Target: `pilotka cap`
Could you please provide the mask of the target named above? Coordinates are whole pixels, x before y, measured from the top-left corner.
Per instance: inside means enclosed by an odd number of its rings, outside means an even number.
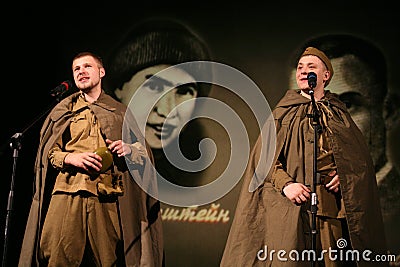
[[[332,65],[329,59],[325,54],[325,53],[321,51],[316,48],[312,47],[307,47],[301,56],[302,57],[308,55],[312,55],[316,56],[322,60],[330,73],[330,78],[326,81],[325,86],[326,87],[332,79],[334,72]]]

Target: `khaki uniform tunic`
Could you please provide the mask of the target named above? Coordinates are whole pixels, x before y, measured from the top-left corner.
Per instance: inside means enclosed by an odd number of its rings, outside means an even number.
[[[43,228],[40,244],[42,259],[50,266],[78,266],[82,264],[90,266],[115,266],[118,256],[118,245],[121,241],[121,232],[116,201],[116,197],[105,201],[98,197],[99,193],[98,187],[105,180],[110,180],[111,174],[110,170],[103,174],[90,174],[76,171],[72,168],[64,167],[64,158],[68,153],[79,152],[93,152],[96,148],[107,145],[101,135],[100,126],[90,108],[90,103],[86,102],[82,94],[72,108],[75,115],[71,120],[70,126],[61,138],[49,152],[49,159],[52,166],[60,170],[54,185],[52,198]]]

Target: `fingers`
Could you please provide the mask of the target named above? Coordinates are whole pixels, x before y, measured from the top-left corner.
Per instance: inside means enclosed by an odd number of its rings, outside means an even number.
[[[306,195],[303,193],[301,194],[296,198],[300,199],[300,203],[305,202],[308,200],[308,196],[307,198]]]
[[[284,194],[295,204],[301,204],[305,202],[307,202],[310,197],[310,189],[306,186],[300,183],[294,183],[287,185],[284,190]]]
[[[114,142],[112,140],[108,139],[105,140],[107,144],[112,144]]]
[[[303,190],[308,193],[312,192],[311,191],[311,189],[305,185],[304,184],[300,184],[302,188],[302,190]],[[309,194],[308,195],[309,197]]]
[[[328,176],[333,177],[335,176],[337,172],[335,171],[337,170],[331,170],[328,175]]]
[[[90,152],[85,152],[83,153],[72,153],[68,154],[66,158],[63,160],[69,165],[71,165],[76,167],[81,168],[87,171],[96,170],[94,171],[99,171],[102,166],[101,162],[102,158],[98,155],[94,153]]]
[[[87,153],[84,158],[83,161],[85,171],[86,170],[94,169],[96,171],[100,171],[100,170],[102,166],[102,162],[101,164],[102,159],[100,156],[94,153]]]
[[[338,192],[340,188],[340,180],[338,175],[335,175],[330,182],[325,185],[325,186],[329,191]]]
[[[118,156],[119,157],[126,156],[124,155],[129,154],[127,150],[128,149],[124,149],[124,145],[122,141],[122,140],[113,141],[109,139],[106,139],[106,143],[108,144],[108,148],[112,153],[116,153]]]
[[[335,193],[339,191],[339,187],[341,186],[338,185],[333,185],[328,187],[327,185],[326,188],[330,191],[336,192]]]
[[[135,158],[139,158],[136,160],[141,164],[143,164],[143,159],[140,157],[145,157],[147,154],[146,148],[141,144],[138,142],[135,143],[130,145],[126,144],[121,140],[113,141],[109,139],[106,139],[106,143],[108,144],[108,149],[113,153],[115,153],[120,157],[132,154],[135,154]]]
[[[291,201],[295,204],[301,204],[307,202],[308,199],[305,195],[301,194],[297,195],[299,196],[294,197]]]
[[[291,183],[287,185],[286,185],[283,190],[284,195],[293,203],[297,205],[298,204],[302,204],[306,202],[310,199],[311,195],[311,189],[303,184],[301,183]],[[334,172],[334,176],[331,181],[327,184],[325,185],[327,189],[336,193],[340,190],[340,183],[339,176]]]
[[[108,144],[108,149],[113,152],[115,152],[117,146],[119,141],[122,142],[121,140],[115,141],[109,140],[111,139],[106,139],[106,143]]]

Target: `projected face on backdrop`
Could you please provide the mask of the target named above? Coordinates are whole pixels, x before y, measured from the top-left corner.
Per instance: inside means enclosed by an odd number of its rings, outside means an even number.
[[[124,83],[122,87],[115,90],[115,95],[119,98],[122,103],[128,105],[132,97],[139,88],[144,91],[143,96],[148,96],[148,99],[161,97],[157,103],[153,107],[150,112],[145,108],[141,109],[137,108],[135,114],[139,121],[146,121],[145,132],[145,138],[152,149],[159,149],[171,143],[174,139],[178,138],[179,130],[189,119],[194,110],[195,106],[193,101],[181,106],[177,107],[180,104],[186,101],[197,97],[198,92],[192,76],[183,70],[178,68],[174,68],[168,72],[168,77],[159,72],[171,66],[163,64],[146,68],[134,74],[128,82]],[[172,86],[175,89],[168,91]],[[143,104],[146,100],[147,99],[143,99]]]
[[[370,140],[371,136],[370,122],[371,120],[371,97],[369,93],[371,85],[367,84],[360,76],[367,77],[369,75],[368,71],[358,59],[351,55],[347,55],[343,57],[330,60],[335,70],[335,75],[337,79],[334,79],[329,86],[329,90],[334,93],[338,94],[340,99],[345,103],[353,119],[364,135],[367,140]]]

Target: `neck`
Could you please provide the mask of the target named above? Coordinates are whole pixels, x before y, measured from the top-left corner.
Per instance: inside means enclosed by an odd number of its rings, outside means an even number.
[[[321,100],[324,96],[324,90],[316,91],[314,88],[314,97],[315,101],[317,101]],[[311,99],[311,97],[309,93],[309,89],[305,89],[307,90],[301,90],[301,95],[302,95],[307,98],[310,99]]]
[[[85,100],[89,102],[90,103],[92,103],[97,100],[100,95],[102,91],[100,87],[96,87],[89,90],[82,90],[82,92],[85,98]]]

